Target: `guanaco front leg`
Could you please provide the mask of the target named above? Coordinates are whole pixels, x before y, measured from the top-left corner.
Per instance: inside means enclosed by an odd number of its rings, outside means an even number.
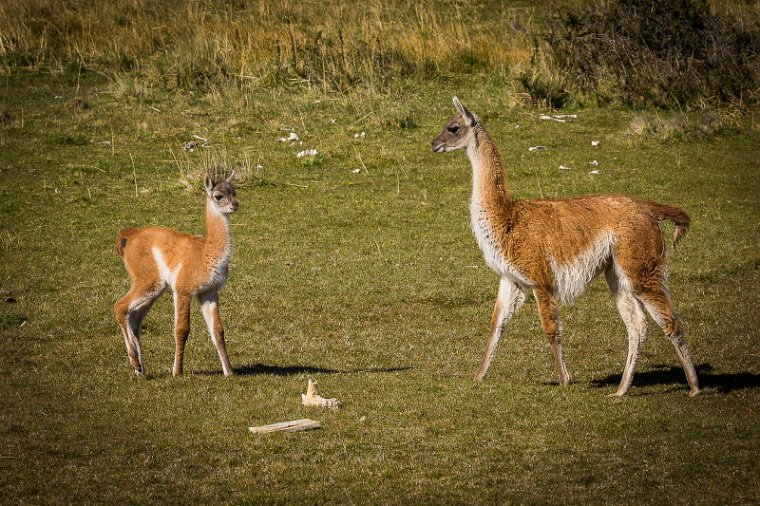
[[[486,375],[494,356],[497,345],[503,332],[505,326],[515,313],[522,305],[525,299],[525,296],[517,284],[503,277],[500,282],[498,294],[494,307],[490,324],[490,335],[483,361],[481,366],[475,376],[475,381],[479,382],[483,380]]]
[[[175,318],[174,336],[175,338],[175,358],[172,372],[173,376],[178,376],[183,374],[183,359],[185,346],[190,330],[190,319],[191,299],[189,295],[175,292],[174,296]]]
[[[208,292],[203,294],[198,295],[202,313],[211,339],[217,350],[223,370],[224,376],[231,376],[233,373],[227,353],[223,327],[220,318],[218,302],[218,294],[215,292]]]
[[[553,295],[545,290],[536,288],[534,292],[537,301],[539,317],[541,325],[550,342],[554,356],[560,385],[565,386],[569,384],[571,380],[563,355],[563,346],[561,332],[561,326],[558,313],[558,305]]]

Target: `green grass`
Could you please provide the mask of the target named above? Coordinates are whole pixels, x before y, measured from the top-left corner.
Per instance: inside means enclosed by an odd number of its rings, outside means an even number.
[[[504,503],[747,504],[760,502],[760,330],[760,184],[756,150],[760,137],[751,116],[713,134],[667,139],[631,135],[628,125],[639,113],[610,109],[578,110],[578,120],[563,124],[538,120],[539,111],[514,107],[497,83],[468,81],[410,82],[395,93],[338,95],[260,87],[249,93],[200,94],[149,90],[147,94],[119,93],[113,82],[96,76],[15,72],[0,82],[0,106],[10,114],[0,129],[0,288],[12,291],[17,303],[0,303],[0,492],[4,503]],[[671,287],[700,375],[704,393],[691,400],[671,346],[652,323],[629,397],[610,400],[625,361],[626,334],[604,282],[598,279],[574,306],[562,308],[568,365],[576,383],[568,388],[557,387],[550,352],[530,300],[511,323],[486,381],[477,388],[471,380],[481,358],[498,280],[485,266],[469,229],[470,166],[462,152],[435,156],[428,146],[452,111],[454,93],[479,115],[502,147],[515,197],[626,193],[684,206],[694,220],[688,237],[671,256]],[[202,233],[202,172],[238,167],[240,211],[232,217],[236,248],[221,307],[231,361],[238,374],[226,380],[196,309],[182,378],[172,378],[171,305],[166,296],[150,312],[143,341],[147,377],[134,376],[112,314],[112,303],[128,289],[128,279],[114,246],[115,231],[126,225],[161,224],[194,233]],[[246,427],[303,417],[321,420],[321,431],[253,436]],[[307,410],[299,402],[308,377],[318,380],[323,394],[344,401],[341,411]],[[209,139],[209,146],[187,154],[181,147],[195,135]],[[304,147],[276,142],[291,127],[304,139]],[[316,147],[320,153],[314,161],[295,158],[297,150]],[[599,175],[589,174],[591,160],[598,160]],[[530,153],[527,147],[540,144],[549,149]]]

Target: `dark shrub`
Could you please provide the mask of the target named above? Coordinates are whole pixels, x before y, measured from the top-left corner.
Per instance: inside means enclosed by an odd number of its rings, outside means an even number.
[[[727,103],[757,103],[760,97],[760,34],[756,26],[717,16],[711,10],[706,0],[612,0],[565,10],[552,20],[546,41],[554,66],[574,92],[604,102],[617,99],[628,105],[639,106],[652,105],[665,108],[710,104],[717,105]]]

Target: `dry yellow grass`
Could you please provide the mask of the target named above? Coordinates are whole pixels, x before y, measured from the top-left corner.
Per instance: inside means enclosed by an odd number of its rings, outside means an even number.
[[[442,75],[481,68],[500,74],[521,69],[530,63],[536,7],[510,7],[499,3],[464,1],[445,6],[431,0],[413,2],[373,0],[359,4],[315,1],[245,2],[119,0],[112,2],[80,2],[53,0],[32,0],[6,3],[0,7],[0,52],[6,73],[16,64],[62,68],[73,62],[112,75],[122,70],[134,70],[152,82],[159,82],[168,87],[200,86],[227,81],[243,85],[264,79],[295,80],[329,89],[343,90],[359,85],[371,88],[384,87],[393,78],[414,75]]]

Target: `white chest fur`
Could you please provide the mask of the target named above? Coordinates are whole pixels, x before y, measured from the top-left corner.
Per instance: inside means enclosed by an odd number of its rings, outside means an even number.
[[[206,284],[202,289],[208,289],[212,288],[219,289],[223,287],[227,280],[228,274],[228,268],[232,255],[233,248],[231,240],[230,240],[225,247],[222,257],[217,261],[211,269],[208,282]]]
[[[210,268],[208,281],[199,289],[200,292],[211,290],[218,290],[222,288],[227,281],[228,273],[228,268],[233,252],[233,247],[232,238],[230,232],[230,226],[229,217],[225,214],[221,212],[211,203],[209,208],[212,218],[207,218],[207,234],[209,234],[207,240],[211,242],[206,245],[207,252],[213,252],[208,260],[206,265]],[[224,245],[220,255],[218,247]]]
[[[470,206],[471,216],[471,226],[477,242],[483,254],[487,265],[494,271],[501,276],[526,287],[532,287],[533,283],[523,274],[507,259],[502,250],[490,219],[487,212],[477,201],[473,201]]]

